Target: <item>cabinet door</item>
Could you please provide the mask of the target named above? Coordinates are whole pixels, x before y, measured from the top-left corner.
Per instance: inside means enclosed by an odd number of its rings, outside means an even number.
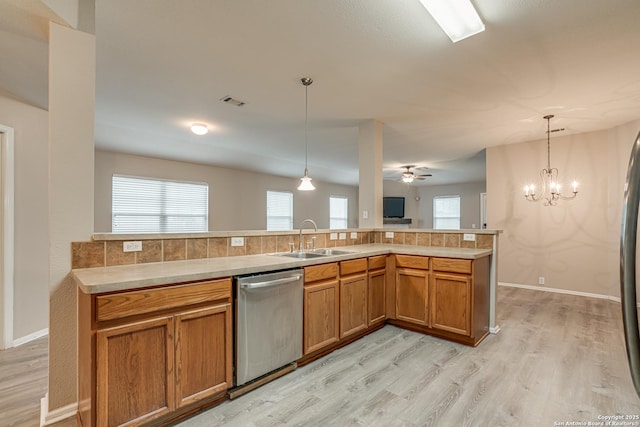
[[[304,293],[304,354],[308,354],[324,347],[338,341],[339,337],[339,282],[335,279],[334,281],[324,282],[313,285],[305,286]]]
[[[97,426],[116,426],[124,424],[128,426],[137,426],[168,413],[174,409],[174,386],[173,367],[174,357],[173,338],[174,324],[173,317],[169,316],[97,331],[96,338],[97,360]]]
[[[428,325],[428,271],[424,270],[408,269],[396,269],[396,315],[397,319],[422,325]]]
[[[175,316],[176,320],[175,348],[176,354],[176,406],[180,407],[224,391],[232,386],[232,331],[231,306],[229,303],[183,313]]]
[[[462,275],[442,273],[435,272],[432,276],[432,327],[438,329],[467,336],[471,336],[471,317],[472,286],[471,277]]]
[[[371,325],[375,323],[384,322],[386,315],[385,299],[386,295],[385,293],[386,283],[386,271],[385,269],[374,271],[369,273],[368,282],[368,324]]]
[[[341,339],[367,328],[367,274],[360,274],[340,280],[340,337]]]

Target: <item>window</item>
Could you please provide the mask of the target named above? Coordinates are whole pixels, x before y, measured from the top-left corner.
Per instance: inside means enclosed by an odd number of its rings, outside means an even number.
[[[144,178],[114,175],[112,179],[112,232],[117,233],[187,232],[208,231],[208,185],[204,183],[181,182]]]
[[[348,198],[344,197],[336,196],[330,196],[330,229],[344,229],[348,228]]]
[[[433,229],[460,229],[460,196],[438,196],[433,198]]]
[[[267,230],[293,230],[293,193],[289,192],[267,191]]]

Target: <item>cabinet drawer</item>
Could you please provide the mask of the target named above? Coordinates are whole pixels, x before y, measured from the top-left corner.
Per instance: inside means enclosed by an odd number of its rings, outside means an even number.
[[[467,274],[471,274],[471,268],[472,260],[464,259],[438,258],[432,258],[432,266],[433,270],[460,273]]]
[[[386,260],[387,256],[383,255],[379,256],[369,257],[369,269],[371,270],[375,269],[384,268],[386,267]]]
[[[396,255],[396,266],[401,267],[421,269],[427,270],[429,269],[428,262],[429,258],[427,257],[420,256],[400,255]]]
[[[351,260],[345,261],[340,261],[340,275],[343,276],[347,275],[361,272],[365,272],[367,268],[367,258],[362,258],[360,259]]]
[[[337,277],[338,273],[338,263],[329,263],[327,264],[323,264],[306,267],[304,267],[304,277],[305,283],[308,283],[326,279],[333,279]]]
[[[102,321],[111,320],[130,316],[155,312],[168,309],[181,308],[189,305],[231,298],[231,278],[193,284],[118,293],[96,297],[96,321]]]

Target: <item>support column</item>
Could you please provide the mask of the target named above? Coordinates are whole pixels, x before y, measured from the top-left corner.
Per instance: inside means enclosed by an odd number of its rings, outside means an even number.
[[[382,228],[383,224],[383,178],[382,171],[383,149],[383,128],[382,123],[376,120],[369,120],[361,124],[359,128],[358,138],[359,158],[359,228]]]
[[[77,383],[78,370],[77,347],[77,288],[70,275],[71,261],[71,241],[87,241],[93,233],[94,204],[94,133],[95,87],[95,36],[50,22],[49,55],[49,306],[49,373],[48,396],[43,403],[45,425],[76,425],[76,416],[78,404]]]

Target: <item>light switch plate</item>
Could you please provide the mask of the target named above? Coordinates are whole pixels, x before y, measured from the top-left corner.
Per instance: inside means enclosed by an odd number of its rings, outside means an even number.
[[[337,240],[338,238],[338,234],[336,233],[330,233],[330,240]]]
[[[339,233],[339,239],[342,240],[346,240],[346,232],[343,232]]]
[[[231,246],[236,247],[240,246],[244,246],[244,237],[232,237],[231,240]]]
[[[363,210],[362,213],[362,218],[367,220],[369,215],[368,210]]]
[[[141,251],[142,249],[142,242],[140,241],[127,241],[123,242],[123,252],[134,252]]]
[[[471,233],[469,234],[465,233],[464,235],[463,233],[463,240],[466,241],[475,241],[476,239],[476,235]]]
[[[350,238],[353,239],[357,239],[358,237],[357,232],[351,232],[350,234]]]
[[[394,232],[385,232],[385,238],[394,238]]]

